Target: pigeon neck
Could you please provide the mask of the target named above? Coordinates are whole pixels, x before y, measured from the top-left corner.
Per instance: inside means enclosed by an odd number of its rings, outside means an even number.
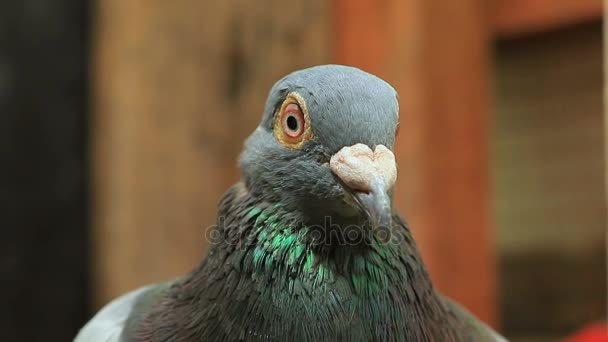
[[[184,333],[190,341],[194,335],[201,340],[243,340],[245,335],[266,338],[281,336],[309,336],[311,341],[324,339],[330,336],[346,340],[393,340],[396,335],[405,340],[413,340],[428,332],[427,322],[443,321],[448,317],[441,299],[434,290],[406,227],[397,221],[405,234],[401,243],[384,243],[374,238],[366,244],[321,246],[313,236],[314,229],[301,224],[296,214],[287,211],[279,204],[259,201],[238,184],[226,194],[220,204],[217,239],[209,254],[197,269],[172,289],[167,298],[173,317],[168,319],[170,326],[184,324],[183,317],[188,317]],[[155,332],[163,329],[152,327]]]
[[[354,226],[344,226],[334,221],[330,227],[311,226],[302,223],[301,215],[287,210],[279,203],[272,203],[261,201],[249,194],[243,185],[237,184],[224,197],[220,204],[218,227],[222,240],[212,247],[210,258],[218,250],[228,250],[224,263],[231,263],[239,272],[274,277],[273,273],[287,270],[306,279],[317,279],[316,283],[341,277],[350,280],[356,292],[379,291],[391,286],[419,286],[433,288],[408,228],[398,218],[389,240],[378,236],[371,230],[364,227]]]

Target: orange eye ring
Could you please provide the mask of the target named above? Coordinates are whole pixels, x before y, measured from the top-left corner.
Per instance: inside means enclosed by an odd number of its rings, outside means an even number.
[[[296,139],[300,137],[304,132],[305,128],[305,120],[304,115],[299,105],[294,103],[291,103],[286,106],[284,111],[281,114],[281,123],[283,131],[285,135],[292,139]]]
[[[277,140],[287,147],[294,149],[300,149],[304,143],[312,138],[312,132],[310,128],[310,119],[304,99],[297,92],[291,92],[285,99],[275,117],[273,132]]]

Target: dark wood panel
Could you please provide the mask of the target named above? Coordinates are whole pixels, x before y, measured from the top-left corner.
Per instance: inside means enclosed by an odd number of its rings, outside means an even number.
[[[502,41],[496,45],[496,107],[491,138],[493,207],[498,232],[502,281],[501,291],[504,328],[513,336],[540,334],[566,335],[605,315],[606,291],[605,251],[606,219],[604,106],[602,102],[604,83],[602,71],[603,59],[602,23],[597,22],[526,37]]]
[[[0,1],[0,212],[2,235],[0,239],[0,341],[70,341],[86,318],[87,223],[86,107],[87,87],[87,11],[88,1],[70,0],[60,0],[51,2],[29,1]]]

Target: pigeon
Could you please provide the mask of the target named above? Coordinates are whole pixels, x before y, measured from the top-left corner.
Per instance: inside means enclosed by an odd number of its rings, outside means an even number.
[[[397,93],[393,87],[378,77],[354,67],[335,65],[322,65],[292,72],[277,82],[270,90],[260,124],[246,140],[239,161],[241,180],[226,191],[219,202],[216,225],[208,254],[191,273],[167,282],[145,286],[110,302],[82,328],[75,338],[75,342],[146,341],[153,342],[226,341],[507,341],[460,305],[439,293],[433,286],[416,246],[411,230],[392,205],[397,168],[393,151],[399,116]]]

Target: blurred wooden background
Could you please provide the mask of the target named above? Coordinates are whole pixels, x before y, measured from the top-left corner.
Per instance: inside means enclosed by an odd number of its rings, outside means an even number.
[[[528,193],[504,195],[500,180],[494,181],[493,165],[526,160],[489,158],[494,148],[493,123],[499,122],[498,136],[504,137],[502,111],[513,109],[494,102],[495,83],[499,92],[506,87],[517,87],[492,70],[502,68],[501,56],[495,61],[493,52],[509,54],[509,47],[495,49],[497,40],[511,40],[599,19],[602,12],[602,1],[508,0],[464,0],[454,3],[424,0],[386,1],[315,0],[294,2],[239,0],[208,2],[185,0],[179,2],[110,0],[97,3],[93,54],[92,133],[93,248],[92,291],[97,306],[132,288],[187,272],[197,264],[206,251],[205,230],[215,223],[216,202],[227,187],[238,179],[236,160],[244,139],[257,125],[266,96],[273,82],[292,70],[323,63],[341,63],[357,66],[383,77],[398,88],[402,118],[397,154],[400,170],[396,199],[398,207],[411,224],[437,288],[460,301],[484,319],[497,326],[499,270],[497,259],[503,245],[496,238],[511,238],[506,230],[497,233],[496,217],[516,226],[520,223],[499,201],[518,202]],[[550,215],[561,207],[534,208],[541,215]],[[519,113],[524,121],[538,111],[533,108]],[[500,145],[511,154],[520,151],[509,145]],[[536,84],[526,93],[536,97],[535,89],[544,85]],[[518,73],[505,67],[507,74]],[[598,107],[587,110],[597,114]],[[599,137],[591,142],[600,145]]]
[[[602,95],[603,73],[602,22],[596,21],[520,39],[499,41],[495,47],[495,77],[496,97],[491,136],[491,165],[494,219],[496,225],[499,260],[501,316],[504,329],[512,332],[543,331],[558,335],[577,329],[583,323],[604,317],[606,313],[606,213],[604,126]]]

